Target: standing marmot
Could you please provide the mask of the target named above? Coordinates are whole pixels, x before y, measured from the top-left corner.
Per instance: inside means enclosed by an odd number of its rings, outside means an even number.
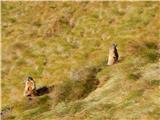
[[[118,46],[116,44],[112,44],[112,45],[109,49],[108,63],[108,65],[112,65],[118,62],[118,56],[119,58],[118,52],[116,47]]]
[[[34,96],[36,93],[36,86],[35,82],[32,77],[27,77],[29,78],[25,81],[25,85],[24,96],[30,97],[28,96]]]

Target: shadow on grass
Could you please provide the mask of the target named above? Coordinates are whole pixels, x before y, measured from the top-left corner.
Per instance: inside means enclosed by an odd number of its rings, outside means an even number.
[[[54,85],[48,87],[46,86],[41,87],[36,90],[35,96],[41,96],[49,93],[53,90],[54,86]]]

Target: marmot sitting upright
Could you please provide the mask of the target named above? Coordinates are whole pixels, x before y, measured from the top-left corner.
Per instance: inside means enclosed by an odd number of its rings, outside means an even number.
[[[116,47],[118,46],[116,44],[112,44],[111,48],[109,48],[109,52],[108,61],[108,65],[112,65],[118,62],[118,56],[119,58],[118,52]]]
[[[26,97],[30,96],[34,96],[36,93],[36,86],[35,82],[32,77],[29,76],[27,80],[26,79],[25,83],[24,96],[28,96]]]

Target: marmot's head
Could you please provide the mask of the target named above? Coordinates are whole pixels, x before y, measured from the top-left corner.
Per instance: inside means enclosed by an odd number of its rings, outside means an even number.
[[[114,54],[117,49],[116,46],[117,48],[117,44],[113,43],[111,47],[109,49],[112,54]]]
[[[28,76],[28,80],[32,80],[34,79],[30,76]]]
[[[112,48],[116,48],[117,46],[117,44],[113,43],[112,46]]]

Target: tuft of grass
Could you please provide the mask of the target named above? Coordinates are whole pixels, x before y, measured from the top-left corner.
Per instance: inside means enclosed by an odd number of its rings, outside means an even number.
[[[127,100],[133,100],[143,95],[144,90],[142,89],[138,90],[135,90],[130,92],[127,97]]]
[[[158,61],[159,60],[159,56],[160,56],[156,50],[151,50],[153,49],[149,50],[146,50],[144,54],[144,56],[147,60],[148,62],[153,63]]]
[[[44,112],[48,111],[49,109],[49,107],[45,105],[38,107],[24,111],[23,114],[23,115],[22,119],[25,120],[33,118],[38,115],[43,113]],[[20,118],[21,120],[21,117]]]
[[[58,116],[62,116],[68,113],[69,112],[69,108],[68,110],[67,106],[65,102],[62,102],[58,103],[55,107],[55,112]]]
[[[142,40],[144,41],[139,42],[138,44],[132,43],[132,44],[129,49],[131,49],[130,53],[131,52],[138,56],[142,57],[142,60],[144,60],[146,64],[147,63],[151,63],[158,62],[160,56],[158,52],[158,44],[155,40],[155,42],[148,42],[148,40],[146,41]]]
[[[156,107],[153,111],[149,113],[154,119],[159,119],[160,113],[160,108],[158,107]]]
[[[141,76],[141,74],[139,73],[130,73],[129,75],[128,73],[128,78],[131,80],[138,80]]]
[[[83,104],[83,102],[78,101],[74,103],[71,103],[69,106],[69,112],[72,114],[74,114],[79,112],[84,109],[82,108],[84,107]]]
[[[159,86],[160,84],[160,80],[149,80],[148,83],[149,85],[154,86]]]

